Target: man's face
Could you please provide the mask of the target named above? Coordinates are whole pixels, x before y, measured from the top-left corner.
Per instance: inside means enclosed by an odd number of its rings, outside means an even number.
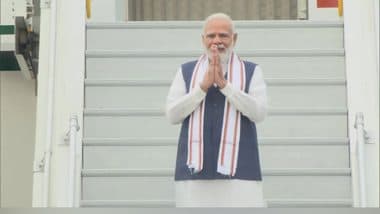
[[[228,57],[232,50],[236,41],[237,37],[237,35],[233,33],[231,27],[230,23],[226,20],[222,19],[213,19],[208,22],[205,28],[205,32],[202,36],[203,43],[209,56],[211,55],[211,47],[214,45],[218,46],[218,51],[222,61],[226,60],[224,58]]]

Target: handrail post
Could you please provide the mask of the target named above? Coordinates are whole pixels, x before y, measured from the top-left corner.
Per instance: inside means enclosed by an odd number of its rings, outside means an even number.
[[[364,144],[366,140],[364,126],[364,117],[362,112],[358,112],[356,115],[355,123],[356,135],[356,140],[355,149],[357,152],[356,154],[358,170],[359,196],[359,206],[362,207],[366,207],[366,190],[365,181],[365,177],[364,150]]]
[[[77,132],[78,132],[80,128],[78,124],[78,119],[76,115],[72,115],[70,119],[70,127],[68,132],[66,136],[66,140],[68,141],[69,149],[69,153],[68,178],[68,207],[76,207],[76,176],[76,171],[77,169],[76,164],[77,160],[76,155],[77,155],[76,150],[76,146],[77,146],[76,142]]]

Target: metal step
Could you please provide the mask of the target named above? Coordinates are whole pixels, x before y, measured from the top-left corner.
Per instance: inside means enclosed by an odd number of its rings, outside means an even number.
[[[82,174],[83,190],[82,196],[84,200],[174,200],[174,189],[173,170],[168,169],[146,170],[137,169],[135,170],[123,170],[95,169],[93,170],[83,170]],[[264,198],[291,199],[293,200],[315,198],[322,200],[332,198],[350,199],[351,195],[350,185],[351,179],[350,169],[345,168],[341,169],[263,169]]]
[[[85,80],[85,104],[87,108],[164,108],[171,81],[145,80]],[[274,107],[284,107],[289,108],[293,107],[304,108],[318,108],[345,107],[347,101],[345,96],[346,92],[345,81],[338,79],[267,79],[269,104]]]
[[[181,64],[187,61],[196,60],[202,53],[198,51],[180,50],[182,51],[170,51],[165,49],[163,50],[154,50],[140,51],[136,50],[130,51],[87,50],[86,55],[86,77],[89,79],[138,79],[171,80]],[[345,79],[344,66],[345,68],[344,55],[344,49],[282,49],[254,49],[247,51],[237,51],[237,54],[244,60],[248,60],[256,63],[260,65],[264,72],[264,76],[268,78],[298,78],[302,79],[317,78]]]
[[[267,199],[267,204],[269,208],[274,207],[272,208],[301,207],[309,208],[318,207],[322,208],[329,207],[352,207],[352,201],[345,199],[331,199],[323,200],[317,199],[299,200],[295,200]],[[148,201],[148,200],[143,201],[143,200],[139,201],[133,200],[81,200],[81,207],[141,207],[148,208],[153,207],[151,208],[160,207],[175,207],[175,201],[171,201],[169,200],[165,201],[159,200],[152,200]]]
[[[129,137],[134,138],[155,137],[159,138],[166,137],[174,137],[179,135],[179,125],[170,125],[164,115],[163,110],[157,109],[141,109],[137,110],[121,109],[86,109],[84,112],[84,137],[99,138],[120,138]],[[264,122],[257,124],[258,132],[263,137],[347,137],[347,109],[274,109],[269,111],[269,116]]]
[[[121,24],[109,23],[95,23],[87,24],[87,49],[92,50],[150,50],[154,49],[171,50],[202,50],[201,36],[202,32],[202,22],[198,21],[190,21],[182,22],[178,21],[168,22],[170,21],[160,22],[158,21],[149,23],[139,22],[119,23]],[[305,48],[315,49],[332,48],[343,48],[343,22],[324,22],[302,21],[259,21],[243,22],[235,21],[236,32],[239,34],[236,46],[237,50],[243,49],[248,50],[265,48],[269,49],[278,48],[292,49]],[[194,38],[190,40],[184,40],[184,38]]]
[[[195,60],[202,54],[201,34],[202,22],[169,22],[91,23],[87,25],[87,34],[85,99],[83,138],[82,207],[174,207],[174,184],[173,173],[180,125],[170,125],[164,115],[165,102],[169,86],[179,66],[186,61]],[[264,195],[268,202],[269,207],[352,207],[351,180],[351,172],[349,164],[349,145],[347,136],[347,108],[345,66],[345,55],[343,45],[343,23],[326,21],[256,21],[242,22],[238,21],[235,26],[239,35],[235,50],[242,59],[256,62],[262,67],[267,84],[270,108],[267,119],[262,123],[257,124],[264,183]]]
[[[95,169],[99,168],[106,169],[149,169],[174,168],[175,160],[177,149],[177,139],[174,138],[170,139],[145,139],[98,139],[85,139],[83,151],[83,169]],[[259,139],[259,148],[262,168],[349,168],[348,151],[348,140],[343,138],[336,139],[335,142],[331,139],[305,138],[297,139],[298,138],[280,139]],[[324,155],[315,156],[316,153]]]

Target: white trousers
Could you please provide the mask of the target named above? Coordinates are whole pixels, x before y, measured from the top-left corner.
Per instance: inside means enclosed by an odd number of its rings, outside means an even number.
[[[176,207],[267,207],[266,203],[263,197],[262,181],[241,180],[235,179],[226,180],[193,180],[177,181],[175,182],[176,196]]]

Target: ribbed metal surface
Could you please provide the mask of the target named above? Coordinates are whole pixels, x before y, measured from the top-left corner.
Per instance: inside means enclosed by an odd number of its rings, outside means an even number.
[[[311,200],[313,199],[305,200],[288,200],[272,199],[268,199],[267,202],[269,208],[274,207],[274,208],[279,207],[283,208],[286,207],[298,207],[296,208],[303,207],[312,208],[341,207],[352,207],[352,201],[345,199],[337,199],[323,200],[317,199]],[[153,208],[160,207],[175,207],[175,201],[169,201],[171,200],[163,201],[147,200],[143,201],[143,200],[139,201],[133,200],[85,200],[81,202],[81,206],[86,207],[142,207],[146,208],[155,207]]]
[[[126,24],[118,24],[106,23],[89,25],[87,28],[87,49],[98,50],[165,50],[180,51],[185,50],[202,51],[201,43],[202,22],[154,22],[150,23],[140,22],[135,23],[131,22]],[[236,22],[236,31],[239,37],[236,47],[237,51],[246,50],[269,49],[343,49],[343,30],[341,22],[320,22],[298,21],[291,22],[287,21],[262,21],[258,22]],[[185,38],[187,42],[183,42]]]
[[[150,50],[138,51],[140,50],[126,51],[94,50],[88,50],[86,56],[87,77],[90,79],[120,79],[143,80],[147,78],[154,80],[171,80],[180,64],[189,60],[196,60],[202,52],[198,51],[192,51],[184,50],[180,51],[160,50]],[[344,49],[301,49],[293,50],[285,49],[261,50],[255,49],[251,50],[241,50],[237,52],[243,59],[253,61],[259,64],[263,69],[266,78],[303,79],[308,79],[312,78],[321,79],[345,79],[344,68]],[[151,63],[145,63],[147,59]],[[154,64],[154,69],[151,68]]]
[[[202,22],[131,22],[126,24],[110,23],[92,23],[87,25],[86,78],[85,85],[84,134],[84,145],[82,206],[89,207],[174,207],[174,191],[173,174],[179,125],[170,125],[164,116],[165,99],[172,79],[179,65],[185,61],[194,60],[201,54],[200,31]],[[235,51],[243,58],[258,63],[263,69],[267,84],[270,108],[267,119],[258,125],[260,156],[262,163],[264,179],[264,193],[269,207],[350,207],[352,203],[351,190],[351,172],[349,164],[349,141],[347,137],[347,112],[346,83],[344,69],[343,22],[277,21],[253,21],[251,22],[236,22],[236,28],[240,37]]]
[[[136,108],[140,109],[149,108],[163,108],[170,84],[170,81],[160,80],[88,80],[85,82],[86,98],[86,103],[88,108]],[[341,79],[267,79],[266,81],[268,86],[269,104],[274,107],[291,108],[335,108],[337,107],[344,108],[346,104],[346,96],[341,96],[346,94],[346,82]],[[142,97],[135,96],[137,92],[146,95]],[[125,99],[114,99],[114,97],[122,97]],[[153,91],[155,93],[149,93]]]
[[[150,169],[174,168],[177,145],[169,141],[160,143],[153,142],[149,143],[112,143],[104,141],[99,143],[85,144],[84,151],[86,155],[83,160],[84,168],[89,169],[123,169],[127,168]],[[349,168],[349,162],[347,158],[348,150],[347,144],[335,144],[310,143],[306,141],[295,144],[288,144],[280,141],[274,144],[261,143],[259,146],[261,158],[261,164],[264,169],[277,167],[278,168],[304,168],[308,167],[313,168]],[[324,155],[311,158],[315,153],[324,154]]]
[[[92,22],[87,24],[86,26],[88,30],[93,29],[150,29],[154,28],[161,29],[186,29],[188,28],[196,30],[200,30],[204,22],[200,21],[137,21],[132,21],[134,22],[122,23],[100,23]],[[269,20],[265,21],[234,21],[235,28],[245,28],[249,29],[254,28],[284,28],[288,29],[299,28],[314,28],[343,28],[343,22],[339,21],[305,21],[297,20],[299,21],[283,20]]]
[[[85,200],[103,200],[107,199],[112,200],[154,200],[158,198],[161,200],[172,200],[174,197],[174,189],[173,170],[166,169],[148,170],[109,170],[83,170],[83,196]],[[271,169],[263,170],[264,194],[267,199],[273,198],[284,199],[316,199],[327,200],[333,198],[337,198],[350,200],[350,188],[346,188],[350,185],[351,180],[350,175],[350,168],[342,169]]]

